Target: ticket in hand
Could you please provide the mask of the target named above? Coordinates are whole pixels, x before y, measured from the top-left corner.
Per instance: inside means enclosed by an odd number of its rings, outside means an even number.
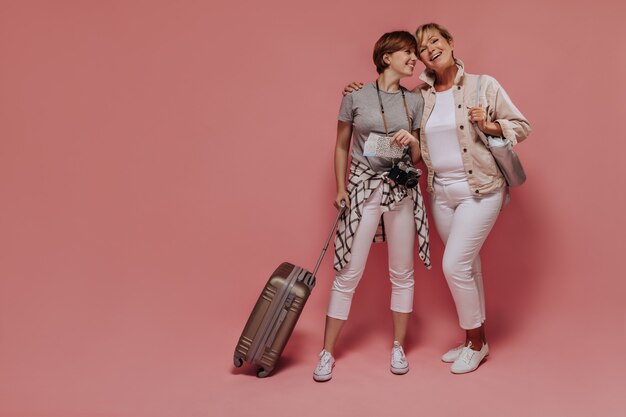
[[[371,133],[365,143],[364,152],[363,151],[364,156],[373,157],[373,156],[378,157],[398,159],[402,158],[403,155],[406,148],[397,144],[391,144],[391,137],[383,136]]]

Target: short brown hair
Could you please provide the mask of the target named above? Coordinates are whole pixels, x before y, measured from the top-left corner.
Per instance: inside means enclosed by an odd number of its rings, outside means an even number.
[[[417,55],[417,43],[415,37],[410,33],[406,31],[396,31],[392,32],[386,33],[375,43],[373,54],[373,60],[376,66],[377,71],[380,75],[385,70],[388,65],[384,61],[384,55],[393,53],[405,49],[413,49]]]
[[[450,44],[452,43],[453,39],[452,35],[446,28],[439,24],[430,22],[432,23],[423,24],[418,27],[415,33],[415,36],[418,47],[421,45],[425,35],[430,32],[434,31],[438,31],[445,40]],[[419,57],[419,48],[417,51],[418,59]]]

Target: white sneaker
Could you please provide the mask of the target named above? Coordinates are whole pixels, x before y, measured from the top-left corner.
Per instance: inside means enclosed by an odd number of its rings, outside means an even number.
[[[332,370],[334,366],[335,361],[331,353],[325,350],[322,350],[319,355],[320,359],[314,371],[313,375],[313,379],[318,382],[324,382],[330,380],[332,377]]]
[[[480,351],[476,351],[471,348],[471,342],[468,344],[470,345],[463,348],[458,358],[454,362],[451,367],[451,372],[455,374],[461,374],[471,372],[477,369],[480,364],[487,355],[488,351],[488,346],[485,342]]]
[[[460,355],[462,351],[465,346],[466,345],[462,344],[449,350],[441,356],[441,360],[446,363],[451,363],[455,361]]]
[[[392,373],[399,375],[406,374],[409,370],[409,365],[404,353],[402,346],[395,340],[391,352],[391,360],[390,369]]]
[[[460,355],[462,351],[465,346],[464,343],[460,345],[449,350],[441,356],[441,360],[446,363],[453,363]],[[488,345],[487,348],[487,352],[484,356],[488,356],[489,352],[488,351]]]

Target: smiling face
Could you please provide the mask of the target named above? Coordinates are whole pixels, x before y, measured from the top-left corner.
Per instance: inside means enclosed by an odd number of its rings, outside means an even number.
[[[428,69],[439,71],[455,65],[453,56],[454,44],[452,39],[445,36],[438,30],[433,28],[434,29],[428,29],[422,32],[420,38],[421,38],[418,47],[418,55],[420,59]]]
[[[373,56],[373,60],[378,73],[381,74],[391,67],[402,76],[411,76],[417,60],[416,52],[417,48],[416,38],[410,33],[405,31],[396,31],[384,34],[377,42],[374,47]]]
[[[385,54],[383,58],[384,62],[388,65],[385,71],[394,71],[403,77],[410,76],[413,74],[417,60],[416,51],[412,48],[407,48],[403,50],[399,50],[392,53]]]

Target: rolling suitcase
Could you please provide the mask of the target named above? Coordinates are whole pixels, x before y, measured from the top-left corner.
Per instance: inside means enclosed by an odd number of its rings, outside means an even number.
[[[260,295],[253,309],[236,346],[234,356],[234,367],[241,367],[244,361],[257,366],[257,376],[261,378],[268,376],[274,368],[287,343],[308,298],[315,284],[315,276],[328,247],[336,226],[345,208],[342,204],[330,234],[314,269],[312,273],[301,267],[285,262],[279,265],[270,277]]]

